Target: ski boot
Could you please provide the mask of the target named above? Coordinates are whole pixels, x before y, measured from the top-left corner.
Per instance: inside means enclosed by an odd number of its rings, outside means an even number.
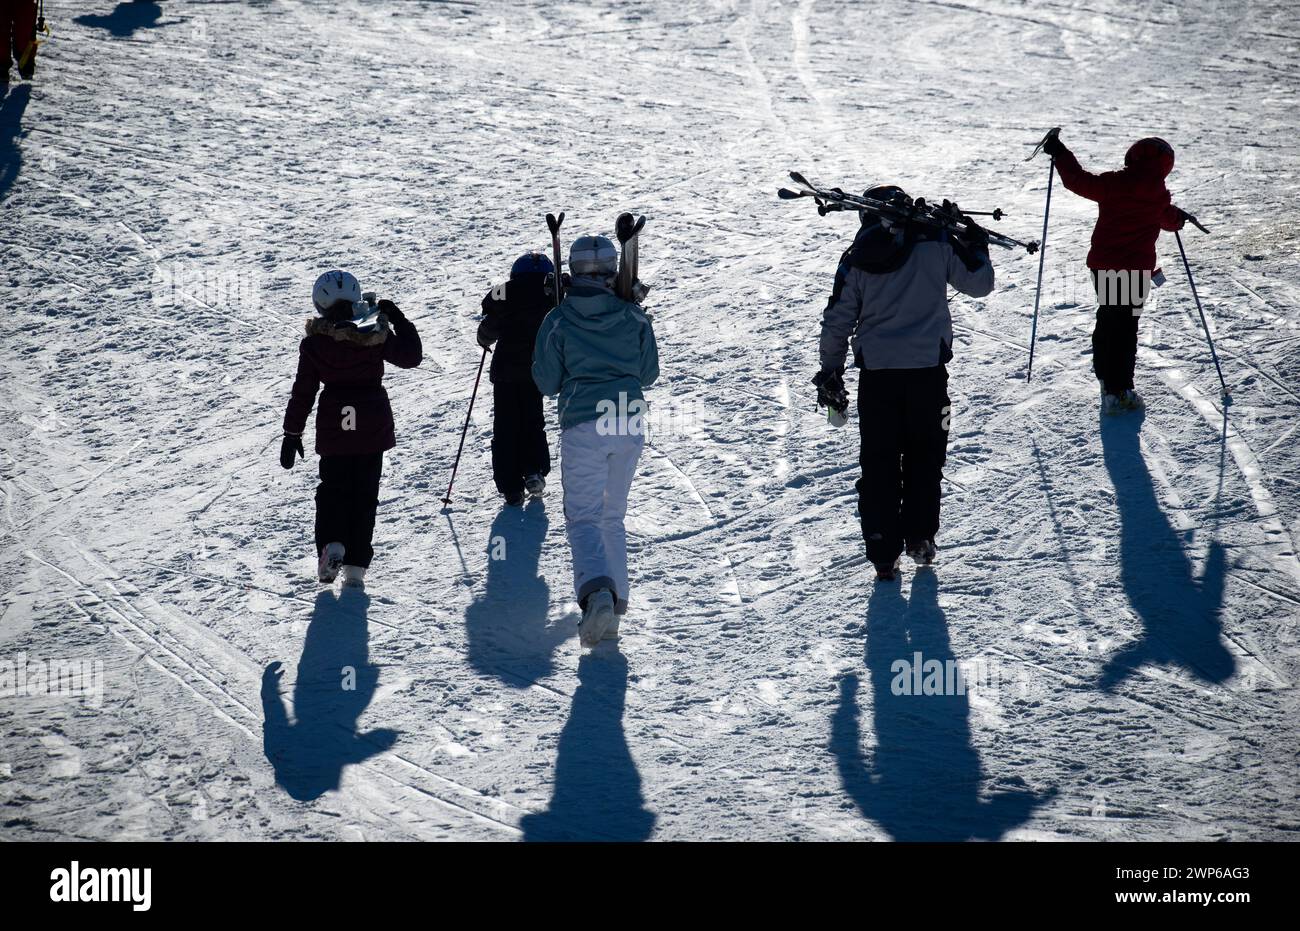
[[[525,499],[525,495],[523,491],[518,491],[504,494],[504,505],[512,507],[521,507],[524,503]]]
[[[1120,394],[1119,399],[1119,405],[1123,410],[1130,411],[1143,411],[1145,406],[1143,401],[1134,389],[1127,389]]]
[[[342,588],[364,589],[364,578],[366,571],[365,567],[350,565],[343,565],[341,568]]]
[[[333,583],[342,565],[345,554],[345,548],[342,543],[333,542],[326,545],[321,551],[318,562],[318,580],[322,583]]]
[[[873,563],[876,570],[876,581],[893,581],[899,577],[900,560],[896,558],[892,564],[886,563]]]
[[[937,547],[932,540],[927,539],[911,545],[907,549],[907,555],[919,566],[929,566],[933,564],[937,556]]]
[[[1122,412],[1123,409],[1121,400],[1118,395],[1106,393],[1102,395],[1101,404],[1101,413],[1104,415],[1114,415]]]
[[[543,496],[545,492],[545,488],[546,484],[545,479],[542,475],[534,473],[525,478],[525,489],[528,494],[535,498]]]
[[[615,601],[613,593],[607,589],[600,589],[588,596],[579,627],[580,640],[583,646],[594,647],[603,639],[610,627],[616,624]]]

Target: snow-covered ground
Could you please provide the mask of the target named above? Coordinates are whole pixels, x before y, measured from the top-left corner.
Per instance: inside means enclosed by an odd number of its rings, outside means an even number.
[[[0,358],[0,664],[103,663],[103,698],[0,697],[0,837],[13,838],[1287,839],[1300,829],[1300,561],[1300,280],[1294,207],[1300,197],[1300,16],[1291,0],[887,2],[183,2],[123,4],[60,3],[34,85],[11,87],[0,115],[0,237],[7,312]],[[1170,190],[1214,232],[1185,236],[1235,400],[1227,418],[1172,239],[1159,245],[1170,282],[1144,317],[1138,379],[1150,412],[1099,426],[1089,356],[1092,301],[1082,270],[1094,209],[1056,186],[1034,382],[1024,382],[1036,258],[997,251],[998,288],[987,300],[954,299],[953,425],[937,571],[878,588],[869,580],[855,518],[856,430],[830,431],[812,404],[818,322],[837,259],[857,221],[774,199],[790,168],[846,188],[884,180],[1010,215],[998,229],[1037,239],[1047,173],[1025,144],[1056,124],[1088,168],[1117,168],[1129,141],[1158,133],[1179,149]],[[479,355],[472,336],[481,296],[521,250],[548,246],[543,213],[566,210],[565,233],[607,232],[623,208],[649,215],[641,252],[665,375],[650,395],[660,421],[632,493],[633,607],[619,650],[579,648],[559,490],[523,511],[501,511],[489,477],[490,401],[477,403],[450,515],[440,505]],[[311,580],[313,457],[287,474],[277,464],[279,428],[313,279],[339,265],[403,307],[424,336],[425,365],[389,375],[401,446],[387,458],[369,592],[339,598]],[[963,664],[973,688],[948,697],[893,695],[891,663],[914,655]]]

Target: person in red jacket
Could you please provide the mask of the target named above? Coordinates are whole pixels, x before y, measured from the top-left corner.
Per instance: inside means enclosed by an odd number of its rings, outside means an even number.
[[[319,388],[323,383],[316,419],[316,451],[320,459],[320,481],[316,493],[315,541],[320,582],[332,582],[341,571],[344,585],[360,587],[374,554],[372,540],[384,452],[396,446],[394,423],[388,396],[381,382],[386,361],[401,368],[415,368],[422,361],[422,347],[417,331],[393,302],[362,294],[357,279],[349,273],[335,270],[323,274],[314,285],[313,300],[319,316],[307,321],[305,338],[300,343],[297,373],[284,418],[280,462],[285,469],[292,468],[296,457],[304,457],[302,436]]]
[[[1139,140],[1127,150],[1124,169],[1098,174],[1088,173],[1055,134],[1044,143],[1044,150],[1055,159],[1056,168],[1066,189],[1098,203],[1098,215],[1087,260],[1099,303],[1093,338],[1093,367],[1101,386],[1103,411],[1111,413],[1143,406],[1133,384],[1139,319],[1156,271],[1155,244],[1160,232],[1182,230],[1187,214],[1173,204],[1164,181],[1175,165],[1174,149],[1165,140],[1153,137]]]
[[[35,0],[0,0],[0,88],[8,85],[11,62],[17,62],[20,76],[25,80],[33,78],[35,66],[37,6]]]

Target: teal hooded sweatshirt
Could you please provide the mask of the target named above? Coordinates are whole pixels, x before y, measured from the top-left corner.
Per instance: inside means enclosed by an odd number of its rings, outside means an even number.
[[[594,280],[577,278],[559,306],[549,312],[541,324],[534,346],[532,376],[543,395],[558,396],[558,411],[562,429],[600,418],[619,406],[621,394],[626,405],[645,400],[642,389],[653,384],[659,374],[657,345],[651,322],[638,305],[623,300]]]

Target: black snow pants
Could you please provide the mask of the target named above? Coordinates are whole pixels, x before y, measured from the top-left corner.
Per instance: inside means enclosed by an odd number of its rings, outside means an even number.
[[[857,484],[860,517],[868,557],[873,563],[892,565],[906,546],[935,538],[939,525],[942,469],[946,458],[950,411],[945,365],[930,368],[860,371],[858,393],[858,409],[861,438],[860,462],[862,475]]]
[[[1116,301],[1114,295],[1107,295],[1097,273],[1093,272],[1093,282],[1100,298],[1092,339],[1094,372],[1102,385],[1104,393],[1118,395],[1126,390],[1134,388],[1134,378],[1139,320],[1143,304],[1130,298],[1126,301]]]
[[[493,435],[491,445],[493,477],[498,491],[505,496],[523,492],[525,476],[534,474],[547,475],[550,470],[549,449],[545,426],[542,396],[532,379],[493,383],[494,407]]]
[[[383,459],[383,453],[374,454],[321,456],[319,466],[320,482],[316,491],[315,542],[318,556],[325,546],[332,542],[342,543],[345,548],[344,564],[365,567],[370,566],[374,553],[372,545]]]

